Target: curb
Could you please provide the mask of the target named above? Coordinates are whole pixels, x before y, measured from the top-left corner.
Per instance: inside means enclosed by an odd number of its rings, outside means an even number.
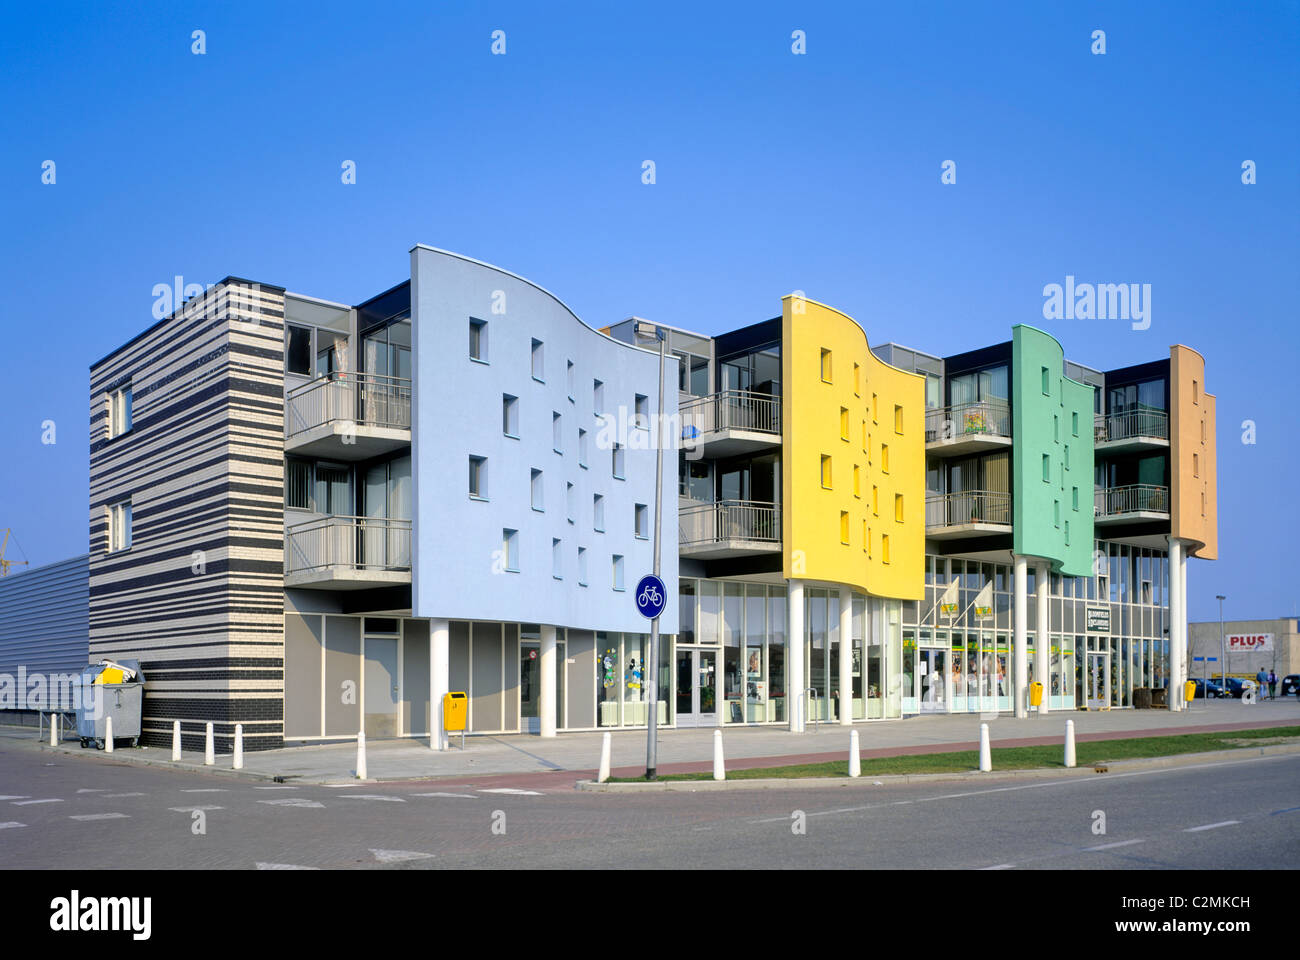
[[[836,789],[923,783],[987,781],[997,779],[1032,779],[1098,776],[1110,771],[1125,772],[1132,770],[1193,766],[1224,759],[1247,759],[1260,756],[1300,754],[1300,744],[1276,744],[1149,758],[1140,758],[1079,766],[1074,768],[1039,768],[983,772],[975,771],[951,773],[865,776],[855,779],[845,777],[744,779],[740,780],[701,780],[605,783],[582,779],[575,784],[575,789],[586,792],[620,793],[722,791],[729,790],[817,789]]]

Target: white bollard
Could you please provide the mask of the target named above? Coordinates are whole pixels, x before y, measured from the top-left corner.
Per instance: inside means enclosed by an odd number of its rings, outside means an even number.
[[[113,752],[113,733],[112,716],[105,717],[105,752],[109,753]]]
[[[367,779],[365,736],[363,730],[357,734],[357,752],[356,775],[357,779],[362,780]]]
[[[213,765],[215,762],[214,734],[213,723],[210,721],[206,723],[205,734],[205,754],[204,765]]]
[[[174,720],[173,725],[172,748],[172,762],[178,762],[181,760],[181,729],[179,720]]]
[[[243,743],[242,724],[238,723],[235,725],[233,759],[233,769],[238,770],[243,769]]]
[[[992,770],[991,757],[991,753],[988,724],[983,722],[980,726],[980,753],[979,768],[981,772],[988,772]]]
[[[1076,767],[1076,749],[1074,724],[1073,720],[1067,720],[1065,737],[1064,758],[1064,765],[1067,769]]]
[[[58,721],[58,714],[51,714],[50,720],[49,737],[49,746],[57,746],[58,742],[58,738],[56,729],[56,725]]]
[[[855,778],[860,776],[861,769],[860,765],[859,734],[857,730],[853,728],[850,735],[849,770],[849,776]]]
[[[600,783],[606,782],[610,776],[611,750],[611,734],[607,732],[603,734],[601,752],[597,782]]]
[[[722,735],[720,730],[715,729],[713,735],[714,752],[713,761],[713,778],[716,782],[725,780],[725,769],[722,740]]]

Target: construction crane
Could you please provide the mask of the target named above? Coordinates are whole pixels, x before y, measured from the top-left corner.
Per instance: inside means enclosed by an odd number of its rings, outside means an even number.
[[[28,565],[28,560],[18,561],[7,560],[4,555],[5,551],[11,532],[10,528],[3,529],[3,539],[0,539],[0,577],[8,576],[11,566],[22,565]]]

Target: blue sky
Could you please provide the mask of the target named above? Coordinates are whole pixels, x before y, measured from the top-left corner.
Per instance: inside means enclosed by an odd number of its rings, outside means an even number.
[[[0,272],[6,292],[0,517],[35,564],[86,550],[88,365],[150,324],[154,285],[179,276],[207,284],[230,273],[353,304],[408,276],[408,248],[419,241],[497,263],[550,289],[596,327],[634,314],[711,333],[778,315],[780,296],[797,288],[856,317],[873,342],[895,340],[943,355],[1008,339],[1012,323],[1031,322],[1059,336],[1070,358],[1104,369],[1162,357],[1179,341],[1207,355],[1207,388],[1218,395],[1220,561],[1189,564],[1190,617],[1217,617],[1216,593],[1227,593],[1229,618],[1292,615],[1299,597],[1292,570],[1300,509],[1291,488],[1300,470],[1292,381],[1300,340],[1295,292],[1300,275],[1300,4],[1110,3],[562,3],[9,4],[0,18]],[[1152,325],[1142,332],[1119,320],[1044,321],[1042,288],[1069,275],[1082,281],[1151,283]],[[940,184],[942,161],[956,162],[957,184]],[[1257,443],[1240,443],[1242,420],[1256,421]],[[506,32],[506,55],[491,55],[491,32]],[[342,161],[356,162],[357,184],[340,183]],[[192,30],[206,31],[206,54],[191,54]],[[806,31],[807,54],[791,54],[793,30]],[[1241,184],[1242,161],[1255,161],[1258,183]],[[56,444],[41,444],[43,420],[56,421]],[[1106,55],[1090,53],[1095,29],[1106,31]],[[41,184],[44,160],[56,161],[56,184]],[[645,159],[656,162],[656,184],[640,182]]]

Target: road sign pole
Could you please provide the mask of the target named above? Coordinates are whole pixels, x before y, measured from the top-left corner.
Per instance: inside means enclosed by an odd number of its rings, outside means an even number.
[[[653,574],[657,579],[660,575],[661,556],[663,447],[664,443],[663,419],[664,415],[664,377],[666,334],[663,330],[656,330],[659,342],[658,417],[656,427],[656,466],[653,543]],[[659,650],[659,617],[655,616],[651,621],[650,650],[650,665],[646,669],[648,702],[647,707],[647,743],[646,780],[655,780],[657,775],[657,721]]]

